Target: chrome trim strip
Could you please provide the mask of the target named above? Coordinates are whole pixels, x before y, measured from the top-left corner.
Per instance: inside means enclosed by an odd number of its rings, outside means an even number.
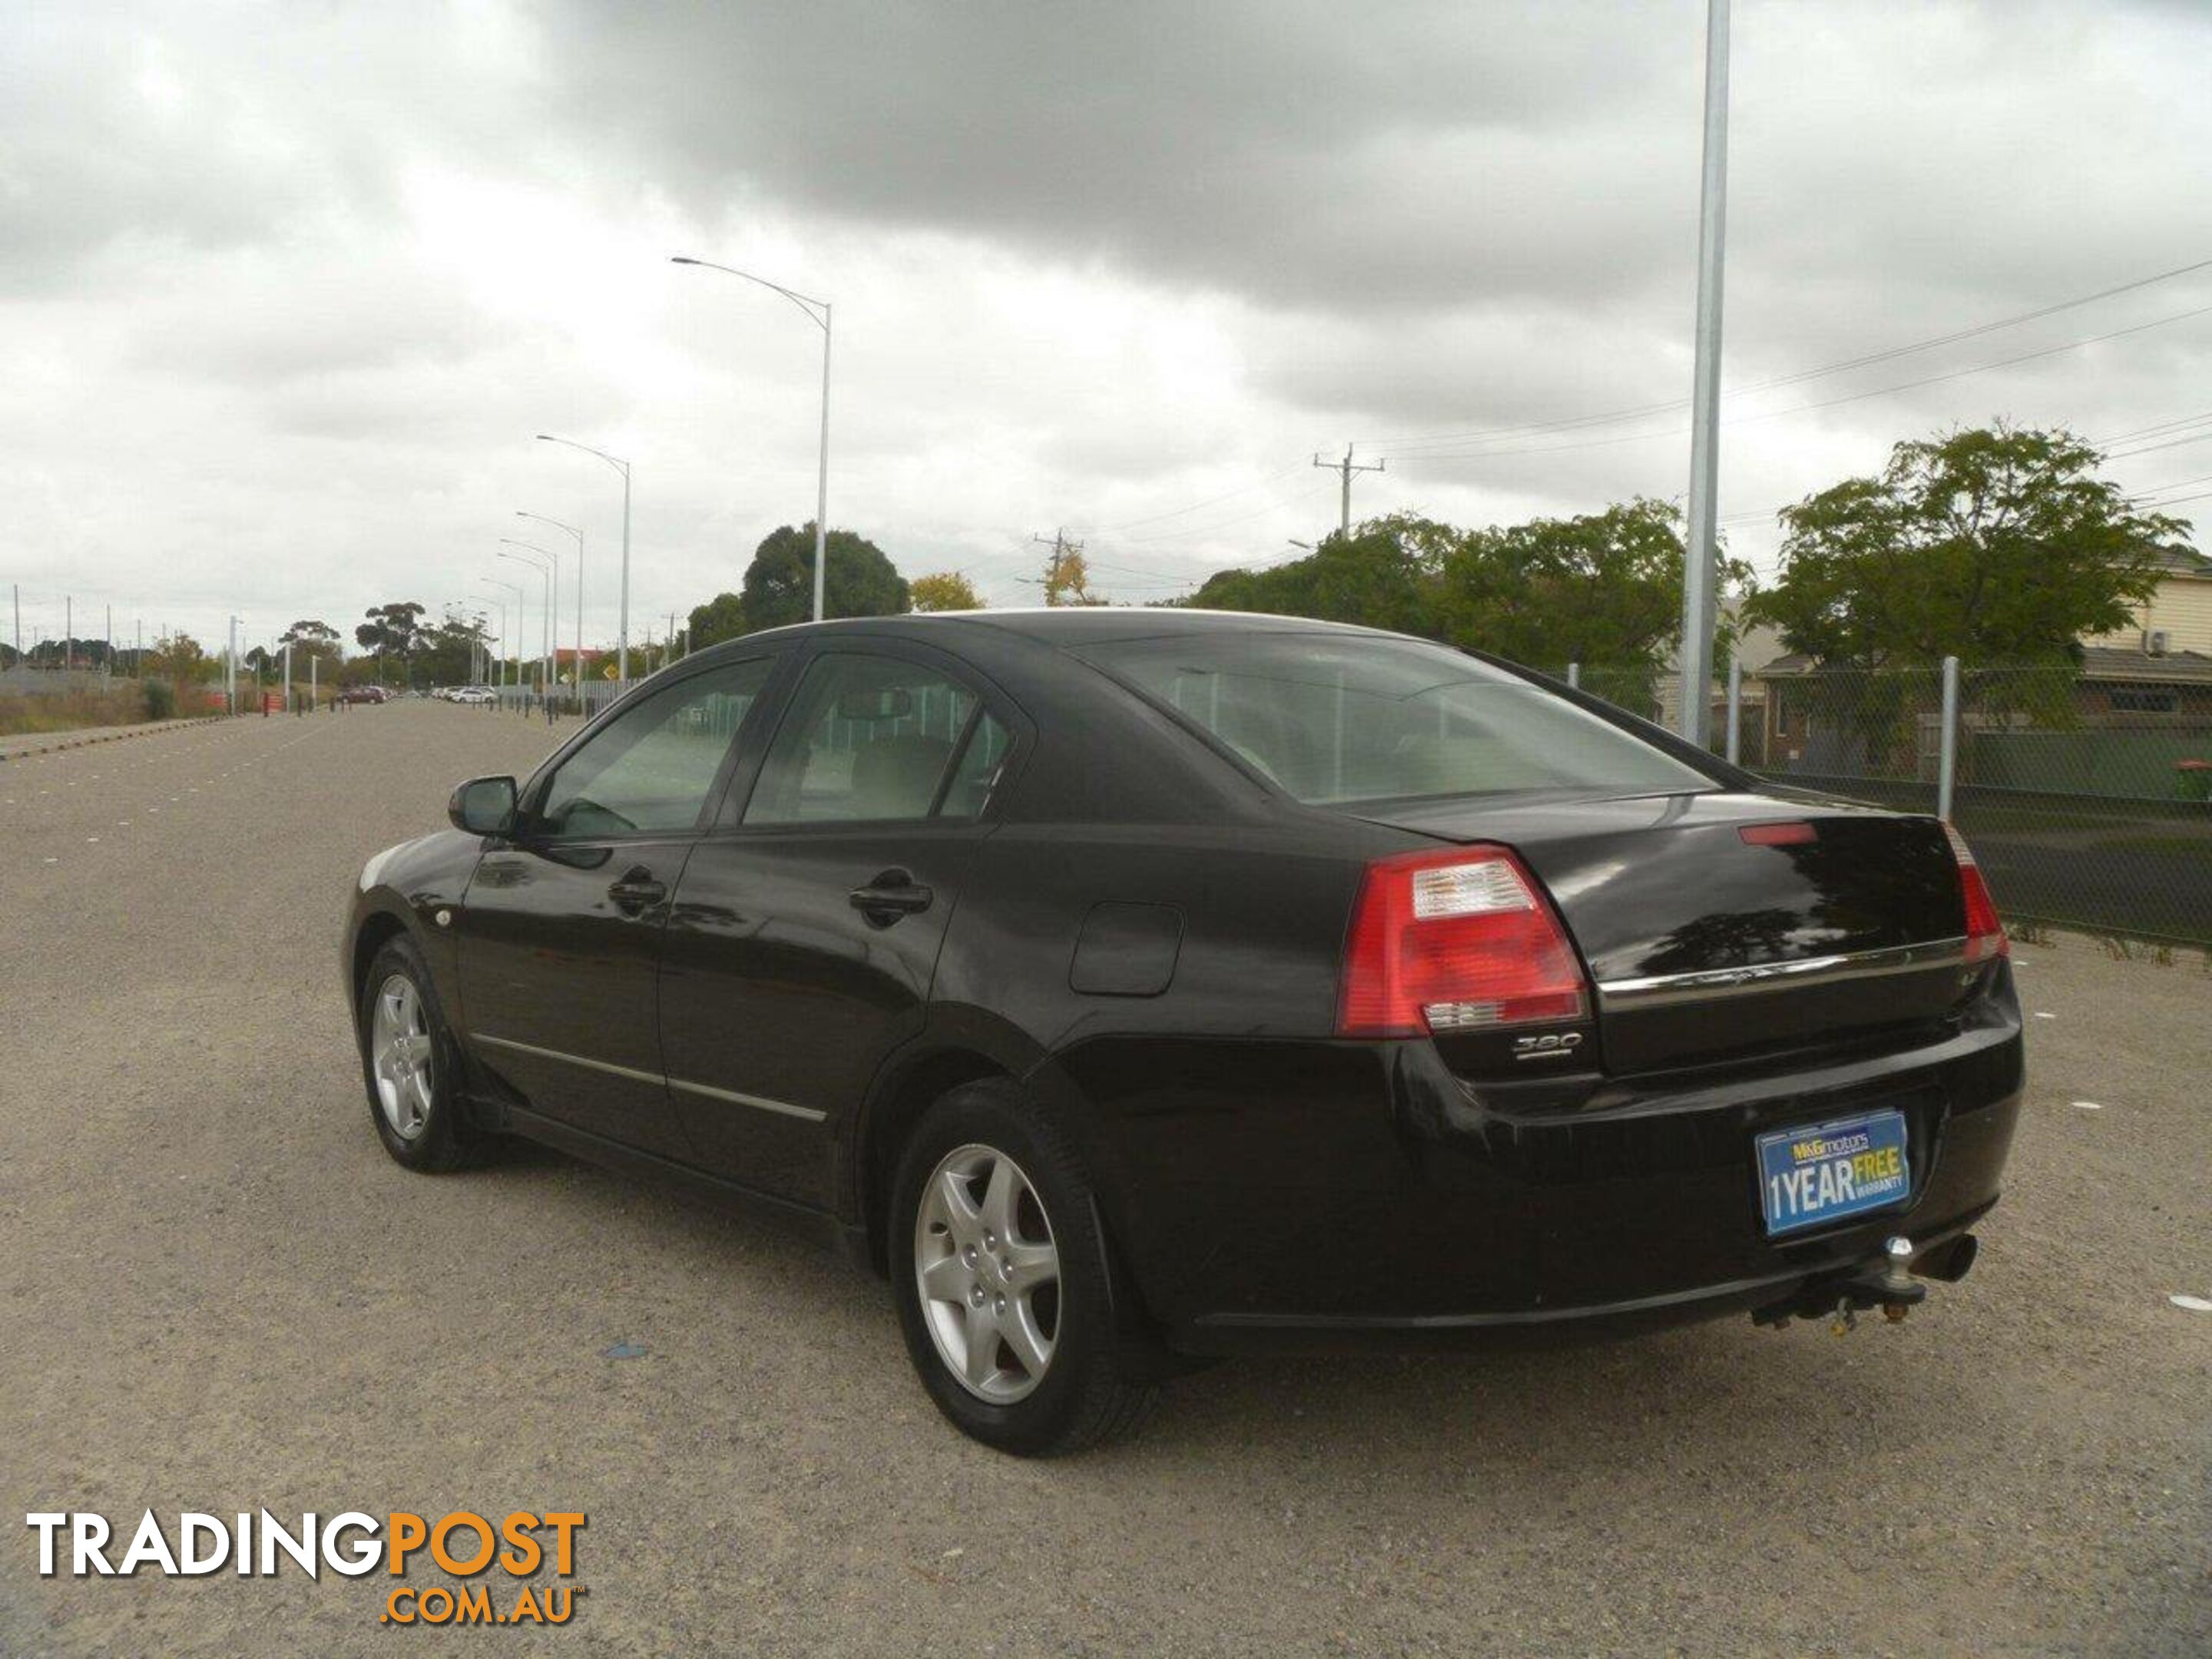
[[[665,1075],[544,1048],[478,1031],[471,1034],[471,1040],[509,1050],[572,1065],[636,1081],[659,1085],[721,1101],[817,1122],[827,1121],[823,1111],[672,1078]]]
[[[826,1121],[825,1111],[672,1078],[667,1079],[670,1087],[714,1099],[817,1122]]]
[[[1605,1011],[1629,1011],[1686,1001],[1715,1000],[1782,989],[1967,965],[1966,938],[1960,937],[1902,946],[1723,969],[1613,980],[1598,985],[1600,1005]]]
[[[665,1084],[666,1080],[661,1074],[636,1069],[540,1047],[481,1032],[472,1033],[472,1040],[520,1053],[580,1066],[629,1079],[659,1085]]]

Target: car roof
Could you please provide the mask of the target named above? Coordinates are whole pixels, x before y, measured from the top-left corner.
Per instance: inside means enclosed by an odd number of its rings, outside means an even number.
[[[1407,637],[1354,624],[1273,614],[1176,607],[1070,606],[901,614],[896,616],[842,618],[790,625],[744,636],[751,641],[860,631],[893,633],[922,639],[957,637],[958,634],[981,627],[1052,645],[1071,646],[1188,633],[1331,633],[1382,639]]]

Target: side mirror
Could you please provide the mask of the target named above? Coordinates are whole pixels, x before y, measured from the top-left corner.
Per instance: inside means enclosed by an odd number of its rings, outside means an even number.
[[[468,833],[487,836],[506,834],[512,829],[517,811],[518,785],[513,776],[489,776],[470,780],[455,789],[448,802],[448,817],[454,826]]]

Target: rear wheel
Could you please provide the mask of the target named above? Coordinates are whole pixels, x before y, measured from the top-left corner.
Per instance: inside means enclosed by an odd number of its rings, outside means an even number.
[[[986,1080],[954,1089],[927,1111],[904,1149],[894,1183],[889,1244],[894,1292],[911,1358],[939,1409],[967,1434],[999,1449],[1028,1456],[1068,1453],[1134,1431],[1152,1403],[1158,1390],[1124,1374],[1115,1340],[1107,1255],[1088,1177],[1070,1141],[1041,1117],[1012,1083]]]
[[[461,1121],[458,1088],[459,1054],[444,1018],[427,964],[411,939],[399,935],[379,949],[364,981],[357,1021],[370,1115],[380,1139],[392,1158],[411,1170],[439,1173],[481,1161],[489,1147],[489,1138]]]

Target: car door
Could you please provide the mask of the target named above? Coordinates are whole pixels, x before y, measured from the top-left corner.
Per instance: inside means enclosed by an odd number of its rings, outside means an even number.
[[[989,828],[992,793],[1027,728],[1015,710],[948,656],[916,645],[872,641],[823,647],[807,660],[754,776],[738,780],[717,829],[700,842],[683,874],[660,963],[662,1035],[672,1103],[703,1164],[735,1182],[805,1204],[827,1206],[832,1196],[832,1139],[889,1052],[921,1030],[938,952],[966,872]]]
[[[462,1003],[473,1054],[532,1111],[605,1139],[688,1162],[690,1148],[666,1097],[659,1034],[656,972],[661,935],[684,866],[726,782],[746,723],[770,680],[780,654],[773,652],[718,660],[651,690],[585,737],[532,785],[516,835],[486,848],[458,916]]]

